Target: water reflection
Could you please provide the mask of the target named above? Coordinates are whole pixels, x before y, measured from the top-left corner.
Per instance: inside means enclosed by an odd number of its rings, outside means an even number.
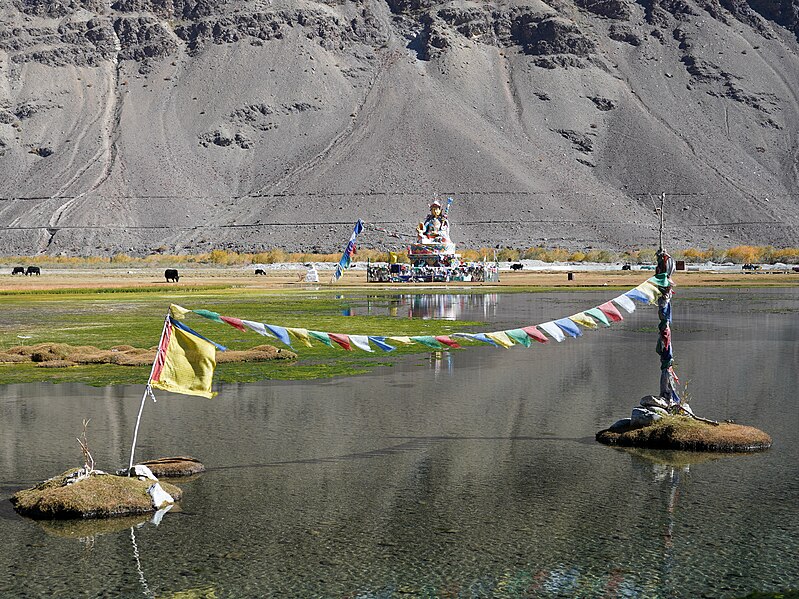
[[[447,351],[433,351],[430,355],[430,366],[434,373],[436,380],[442,373],[450,376],[453,374],[453,361],[451,352]]]
[[[593,442],[593,433],[609,425],[658,384],[659,367],[650,332],[638,331],[651,315],[641,310],[610,329],[588,332],[578,341],[507,350],[489,347],[411,357],[362,377],[220,386],[216,399],[166,398],[145,412],[140,447],[142,458],[189,454],[202,458],[207,474],[184,484],[183,518],[170,511],[160,524],[97,535],[83,571],[75,568],[84,546],[45,534],[40,526],[0,507],[0,572],[9,572],[8,597],[75,596],[135,596],[144,593],[132,556],[134,538],[147,587],[160,597],[209,590],[219,597],[517,597],[652,598],[737,597],[754,590],[777,590],[799,586],[795,557],[786,548],[799,544],[799,521],[794,498],[798,496],[799,424],[795,400],[798,290],[771,297],[760,312],[751,309],[752,298],[770,297],[767,290],[723,295],[725,301],[690,301],[691,291],[681,293],[679,344],[682,371],[693,379],[694,408],[715,419],[731,418],[767,430],[776,442],[770,451],[750,456],[700,455],[610,448]],[[95,459],[105,469],[126,463],[141,387],[123,387],[112,393],[76,385],[13,385],[0,390],[0,490],[4,497],[66,468],[64,450],[84,416],[108,435],[98,437]],[[608,294],[562,294],[503,295],[492,328],[572,313],[605,300]]]
[[[342,309],[341,314],[345,316],[365,316],[388,315],[393,317],[448,320],[464,319],[469,320],[487,320],[497,315],[500,294],[437,294],[407,294],[387,296],[383,295],[370,296],[354,299],[353,303]],[[336,297],[342,300],[342,295]]]

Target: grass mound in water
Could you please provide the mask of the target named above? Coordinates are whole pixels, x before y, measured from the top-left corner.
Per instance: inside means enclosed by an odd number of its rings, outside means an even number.
[[[137,478],[110,474],[93,474],[87,478],[66,486],[65,481],[78,469],[73,469],[47,480],[30,489],[20,491],[13,495],[11,502],[18,513],[29,517],[49,519],[78,518],[100,518],[147,513],[156,511],[147,490],[154,482],[150,480],[141,480]],[[182,496],[181,489],[168,483],[160,482],[161,486],[177,502]]]
[[[107,350],[91,346],[75,346],[59,343],[41,343],[33,345],[13,347],[0,353],[0,363],[17,363],[32,362],[41,368],[62,368],[79,365],[112,364],[123,366],[142,366],[152,364],[157,348],[142,349],[126,345],[115,346]],[[238,362],[255,362],[277,360],[293,360],[298,356],[291,351],[269,345],[260,345],[246,350],[232,350],[217,353],[217,363]]]
[[[771,437],[757,428],[730,423],[722,423],[714,425],[681,416],[667,416],[644,428],[612,431],[608,429],[596,433],[596,441],[609,445],[692,451],[733,452],[748,452],[768,449],[772,443]]]
[[[176,457],[166,457],[142,462],[142,464],[148,467],[157,478],[168,477],[183,477],[195,475],[205,471],[205,467],[200,461],[195,458],[187,456],[180,456]]]

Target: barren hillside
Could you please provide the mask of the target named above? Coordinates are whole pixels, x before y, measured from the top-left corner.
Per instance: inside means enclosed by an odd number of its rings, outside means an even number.
[[[250,251],[278,246],[293,250],[339,251],[356,219],[409,234],[435,194],[455,197],[451,213],[453,240],[468,246],[546,246],[622,248],[656,242],[652,197],[667,192],[669,247],[739,244],[799,245],[799,0],[541,0],[496,2],[412,0],[313,1],[299,0],[5,0],[0,6],[0,254],[198,251],[219,247]],[[362,242],[370,247],[399,247],[404,241],[367,229]]]

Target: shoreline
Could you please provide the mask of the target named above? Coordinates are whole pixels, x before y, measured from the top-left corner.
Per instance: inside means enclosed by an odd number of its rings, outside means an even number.
[[[180,282],[165,283],[162,267],[132,268],[99,267],[95,268],[44,267],[40,276],[13,275],[0,271],[0,293],[19,294],[50,291],[63,293],[72,290],[145,290],[169,292],[181,292],[192,289],[235,288],[245,290],[300,290],[329,291],[358,288],[378,290],[403,290],[416,291],[445,289],[479,291],[511,291],[542,288],[575,289],[610,287],[633,287],[655,274],[650,270],[621,271],[618,266],[604,269],[599,264],[587,269],[585,265],[567,265],[520,271],[501,271],[499,283],[454,282],[446,283],[367,283],[365,270],[357,267],[347,271],[339,281],[330,284],[331,270],[319,270],[320,283],[305,283],[304,278],[306,269],[300,264],[268,269],[265,275],[256,275],[252,267],[216,267],[204,266],[180,267]],[[744,271],[723,266],[719,269],[678,271],[671,276],[677,287],[788,287],[799,285],[799,272],[780,270]]]

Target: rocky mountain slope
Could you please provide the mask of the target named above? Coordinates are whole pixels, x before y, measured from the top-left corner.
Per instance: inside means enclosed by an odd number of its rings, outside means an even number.
[[[149,252],[159,248],[172,252],[228,248],[251,251],[277,246],[292,250],[339,251],[358,217],[383,228],[410,234],[434,196],[455,198],[451,214],[454,241],[466,246],[548,246],[621,248],[651,245],[657,241],[653,198],[666,191],[668,247],[750,244],[799,245],[799,0],[502,0],[498,2],[403,0],[8,0],[0,5],[0,254]],[[370,229],[362,237],[365,246],[395,248],[404,242]]]

